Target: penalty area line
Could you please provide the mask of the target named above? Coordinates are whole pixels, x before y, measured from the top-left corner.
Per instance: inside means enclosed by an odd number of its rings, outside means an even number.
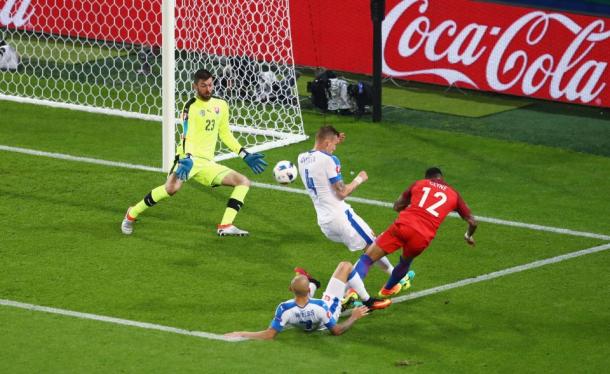
[[[144,165],[132,164],[86,157],[74,156],[65,154],[41,151],[18,147],[0,145],[0,150],[25,154],[71,161],[80,162],[138,170],[156,172],[163,172],[162,168],[158,168]],[[478,221],[507,226],[523,228],[539,231],[605,240],[610,240],[610,236],[601,234],[573,230],[548,226],[505,220],[490,217],[478,216],[474,216]],[[252,182],[252,186],[265,189],[308,195],[307,191],[303,189],[257,182]],[[353,202],[369,205],[392,208],[392,203],[377,200],[354,197],[350,196],[345,200]],[[460,216],[453,212],[449,216],[456,218]]]
[[[75,156],[66,154],[42,151],[18,147],[13,147],[4,145],[0,145],[0,150],[37,156],[71,161],[88,163],[106,166],[111,166],[145,171],[162,172],[162,169],[143,165],[125,163],[86,157]]]
[[[393,303],[398,303],[427,296],[453,289],[497,278],[516,273],[564,261],[570,259],[595,253],[604,251],[610,249],[610,243],[561,255],[513,267],[498,271],[485,274],[444,285],[408,294],[409,295],[399,296],[392,299]]]

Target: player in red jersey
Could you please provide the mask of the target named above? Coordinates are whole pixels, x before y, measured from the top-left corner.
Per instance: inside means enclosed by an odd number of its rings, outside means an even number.
[[[399,263],[394,269],[384,288],[379,292],[379,296],[387,298],[400,292],[401,288],[399,281],[405,277],[414,258],[421,254],[429,245],[436,233],[440,225],[450,212],[455,211],[469,224],[464,239],[470,245],[475,246],[473,235],[477,227],[477,223],[468,206],[457,192],[443,180],[440,168],[432,167],[425,172],[425,179],[416,181],[404,192],[394,204],[394,208],[399,214],[398,218],[376,240],[360,258],[348,280],[348,284],[360,294],[363,291],[356,288],[363,283],[358,281],[350,282],[354,277],[365,278],[371,265],[381,258],[402,248],[402,253]]]

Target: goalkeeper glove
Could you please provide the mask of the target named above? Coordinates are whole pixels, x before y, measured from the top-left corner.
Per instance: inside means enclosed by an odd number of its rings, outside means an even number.
[[[263,161],[264,155],[260,153],[251,153],[247,152],[243,147],[239,152],[239,154],[255,174],[259,174],[264,171],[265,167],[268,165],[266,161]]]
[[[189,153],[185,158],[181,159],[178,161],[178,165],[179,165],[176,171],[176,175],[180,180],[185,181],[188,179],[189,172],[191,171],[193,164],[193,162],[191,158]]]

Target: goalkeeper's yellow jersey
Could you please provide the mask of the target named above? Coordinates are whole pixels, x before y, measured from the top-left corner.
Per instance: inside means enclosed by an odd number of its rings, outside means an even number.
[[[191,155],[213,161],[218,138],[233,152],[238,153],[241,147],[239,143],[233,135],[229,127],[229,107],[226,101],[218,98],[212,97],[207,102],[198,97],[194,97],[187,102],[184,107],[182,116],[183,124],[183,132],[182,146],[179,153],[183,154],[190,153]]]

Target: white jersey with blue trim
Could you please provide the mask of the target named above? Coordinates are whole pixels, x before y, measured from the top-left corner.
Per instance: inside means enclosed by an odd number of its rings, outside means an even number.
[[[302,182],[307,189],[312,200],[316,211],[318,224],[324,224],[333,221],[337,215],[342,215],[351,206],[337,197],[332,185],[342,180],[340,160],[335,156],[325,152],[313,150],[302,153],[298,156],[298,167]]]
[[[326,302],[321,299],[310,298],[307,304],[301,307],[292,299],[282,303],[277,307],[275,316],[270,325],[270,327],[280,332],[287,326],[291,326],[299,328],[305,331],[314,331],[322,328],[323,326],[329,329],[333,328],[336,324],[335,311],[340,311],[340,303],[338,299],[334,300],[329,306]]]

